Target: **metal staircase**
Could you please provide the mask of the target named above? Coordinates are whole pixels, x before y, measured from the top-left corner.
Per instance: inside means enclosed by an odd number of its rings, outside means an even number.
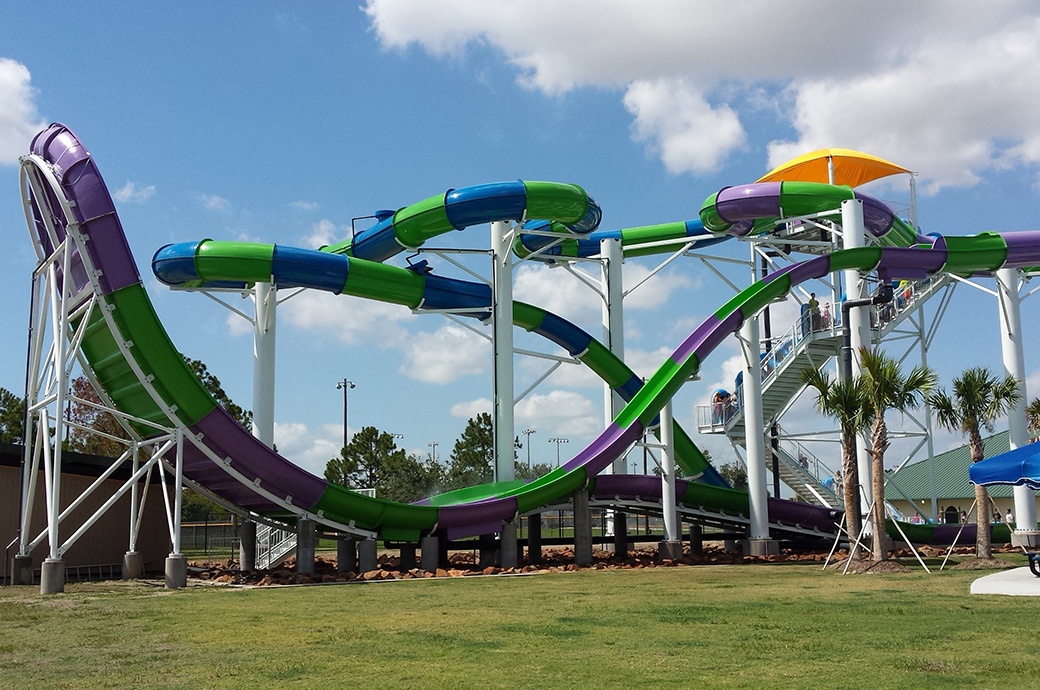
[[[801,373],[806,368],[822,368],[830,358],[837,356],[841,350],[843,329],[838,325],[824,331],[811,332],[795,340],[792,333],[789,339],[782,340],[780,347],[774,349],[764,360],[762,391],[763,420],[776,420],[802,388]],[[743,445],[746,432],[742,403],[725,424],[725,433],[732,439]],[[742,401],[741,393],[737,392],[738,398]]]
[[[801,372],[808,367],[821,368],[833,357],[840,356],[845,328],[840,323],[818,324],[816,329],[811,328],[807,316],[801,319],[781,337],[774,339],[771,350],[762,356],[762,410],[767,428],[776,423],[803,388]],[[943,275],[920,281],[900,283],[892,303],[870,307],[871,341],[876,345],[887,336],[900,330],[924,302],[949,285],[949,276]],[[777,451],[780,480],[808,503],[833,507],[841,504],[840,498],[824,486],[814,474],[806,470],[782,443]],[[697,406],[697,426],[700,433],[726,434],[733,444],[744,446],[746,437],[742,390],[738,384],[734,401],[728,404],[721,415],[710,405]]]
[[[265,570],[280,565],[290,558],[295,555],[297,546],[297,535],[295,530],[277,528],[261,523],[257,525],[256,534],[257,547],[256,552],[256,565],[257,569]]]
[[[842,502],[832,489],[828,488],[819,480],[817,475],[801,464],[800,460],[792,455],[783,443],[777,448],[773,449],[778,458],[779,479],[786,485],[801,499],[811,504],[832,508],[841,506]]]

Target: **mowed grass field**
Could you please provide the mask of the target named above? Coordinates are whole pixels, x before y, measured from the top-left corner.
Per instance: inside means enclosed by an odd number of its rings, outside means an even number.
[[[41,598],[36,587],[0,588],[0,687],[7,688],[779,688],[1040,688],[1040,598],[969,595],[970,582],[988,572],[946,571],[929,575],[918,568],[911,574],[841,575],[810,564],[677,567],[640,570],[587,571],[516,577],[481,577],[322,586],[244,589],[205,585],[170,592],[150,582],[69,584],[64,594]]]

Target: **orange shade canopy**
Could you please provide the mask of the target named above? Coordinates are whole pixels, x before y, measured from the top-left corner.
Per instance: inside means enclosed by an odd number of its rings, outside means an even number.
[[[884,159],[855,150],[842,148],[824,148],[797,157],[779,166],[757,180],[757,182],[802,181],[830,183],[855,187],[880,178],[901,173],[911,173],[911,171]],[[828,170],[829,162],[833,163],[834,179],[830,179]]]

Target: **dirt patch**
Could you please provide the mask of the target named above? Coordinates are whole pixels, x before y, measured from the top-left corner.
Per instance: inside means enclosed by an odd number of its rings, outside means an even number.
[[[951,567],[952,570],[978,570],[1007,569],[1015,566],[1008,562],[998,558],[972,558]]]
[[[867,559],[857,559],[850,562],[846,559],[831,563],[830,569],[843,573],[856,574],[909,573],[913,571],[898,561],[889,559],[889,560],[878,561]]]

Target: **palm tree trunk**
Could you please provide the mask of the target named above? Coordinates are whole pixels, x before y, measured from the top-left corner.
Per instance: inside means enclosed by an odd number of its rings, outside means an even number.
[[[843,439],[842,467],[843,492],[846,522],[850,543],[850,548],[859,540],[861,529],[860,510],[858,492],[858,470],[855,449],[855,435]]]
[[[976,557],[982,559],[988,559],[992,557],[992,546],[990,522],[990,517],[992,513],[992,508],[986,487],[976,483],[975,490],[977,513]],[[973,462],[980,462],[984,457],[984,448],[981,436],[976,425],[975,430],[969,430],[969,451]]]
[[[977,484],[975,488],[975,493],[977,505],[977,524],[976,557],[982,559],[988,559],[992,557],[992,546],[990,521],[991,511],[991,503],[985,486]]]
[[[883,466],[884,455],[872,453],[871,471],[872,481],[872,504],[871,521],[873,533],[872,546],[872,554],[875,561],[882,561],[887,559],[887,552],[885,546],[887,534],[886,523],[886,511],[884,487],[885,478]]]
[[[887,552],[885,548],[887,533],[886,524],[885,483],[884,462],[885,452],[889,446],[887,428],[883,415],[879,415],[874,423],[871,436],[871,462],[872,504],[871,521],[873,534],[872,545],[872,554],[875,561],[882,561],[887,559]]]

